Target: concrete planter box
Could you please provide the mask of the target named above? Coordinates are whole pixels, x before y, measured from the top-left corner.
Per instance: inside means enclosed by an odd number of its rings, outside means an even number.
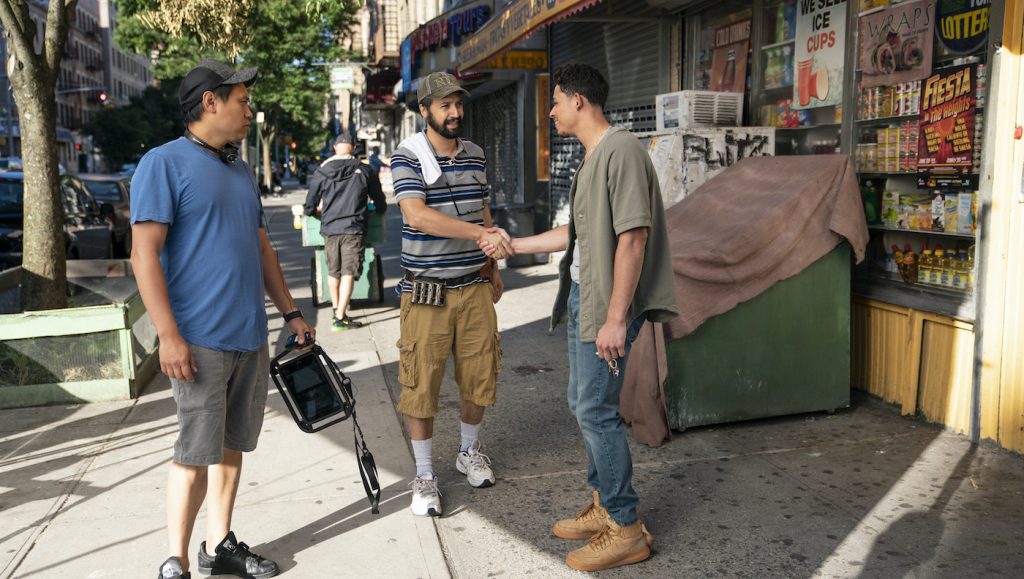
[[[0,272],[0,407],[5,408],[129,399],[138,395],[138,386],[153,375],[158,368],[156,333],[149,319],[126,260],[73,260],[68,262],[69,309],[21,312],[20,288],[22,269],[16,268]]]

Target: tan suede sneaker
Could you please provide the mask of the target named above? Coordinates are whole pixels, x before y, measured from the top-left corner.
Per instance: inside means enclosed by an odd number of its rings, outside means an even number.
[[[593,490],[593,501],[589,503],[580,510],[574,519],[566,519],[556,522],[552,531],[555,536],[565,539],[578,540],[585,540],[591,538],[607,526],[609,518],[607,512],[600,504],[598,490]]]
[[[639,520],[628,526],[619,526],[609,518],[607,527],[596,535],[584,546],[569,553],[566,559],[567,565],[574,569],[585,571],[597,571],[640,562],[650,557],[654,539]]]

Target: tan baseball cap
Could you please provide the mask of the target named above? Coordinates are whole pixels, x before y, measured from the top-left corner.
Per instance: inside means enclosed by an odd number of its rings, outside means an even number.
[[[467,96],[470,94],[466,89],[462,88],[457,79],[451,74],[443,72],[434,72],[421,79],[418,86],[417,93],[417,101],[422,102],[425,98],[438,99],[445,97],[457,92],[461,92]]]

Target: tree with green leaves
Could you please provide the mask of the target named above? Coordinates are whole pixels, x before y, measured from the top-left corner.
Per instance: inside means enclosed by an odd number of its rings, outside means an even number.
[[[66,307],[67,301],[65,247],[63,232],[63,207],[61,202],[59,166],[56,137],[56,105],[55,88],[70,24],[78,0],[51,0],[46,10],[45,28],[41,42],[36,38],[37,28],[30,12],[30,3],[25,0],[0,0],[0,20],[8,47],[7,71],[19,118],[24,169],[22,305],[25,310],[57,309]]]
[[[126,163],[135,162],[148,150],[171,140],[182,134],[184,127],[177,94],[177,83],[164,83],[159,87],[147,87],[142,94],[132,97],[128,106],[102,109],[93,119],[86,130],[93,135],[93,142],[108,160],[116,166]]]
[[[300,148],[311,152],[317,150],[326,138],[322,120],[323,110],[329,91],[327,64],[351,58],[339,41],[346,36],[362,3],[357,1],[297,0],[244,0],[226,14],[221,9],[224,3],[211,0],[118,0],[121,21],[117,33],[117,42],[146,55],[155,50],[158,55],[155,76],[160,79],[179,78],[201,58],[210,57],[259,68],[259,77],[251,92],[254,110],[264,113],[264,121],[258,128],[265,143],[272,144],[282,132],[299,139]],[[264,149],[261,161],[268,188],[270,184],[270,148]]]

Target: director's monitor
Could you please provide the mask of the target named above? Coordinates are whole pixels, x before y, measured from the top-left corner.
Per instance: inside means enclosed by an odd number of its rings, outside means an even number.
[[[351,417],[354,407],[354,400],[351,393],[351,382],[336,367],[319,346],[314,346],[311,350],[299,353],[285,352],[274,359],[271,365],[271,375],[293,418],[303,431],[315,432]]]

